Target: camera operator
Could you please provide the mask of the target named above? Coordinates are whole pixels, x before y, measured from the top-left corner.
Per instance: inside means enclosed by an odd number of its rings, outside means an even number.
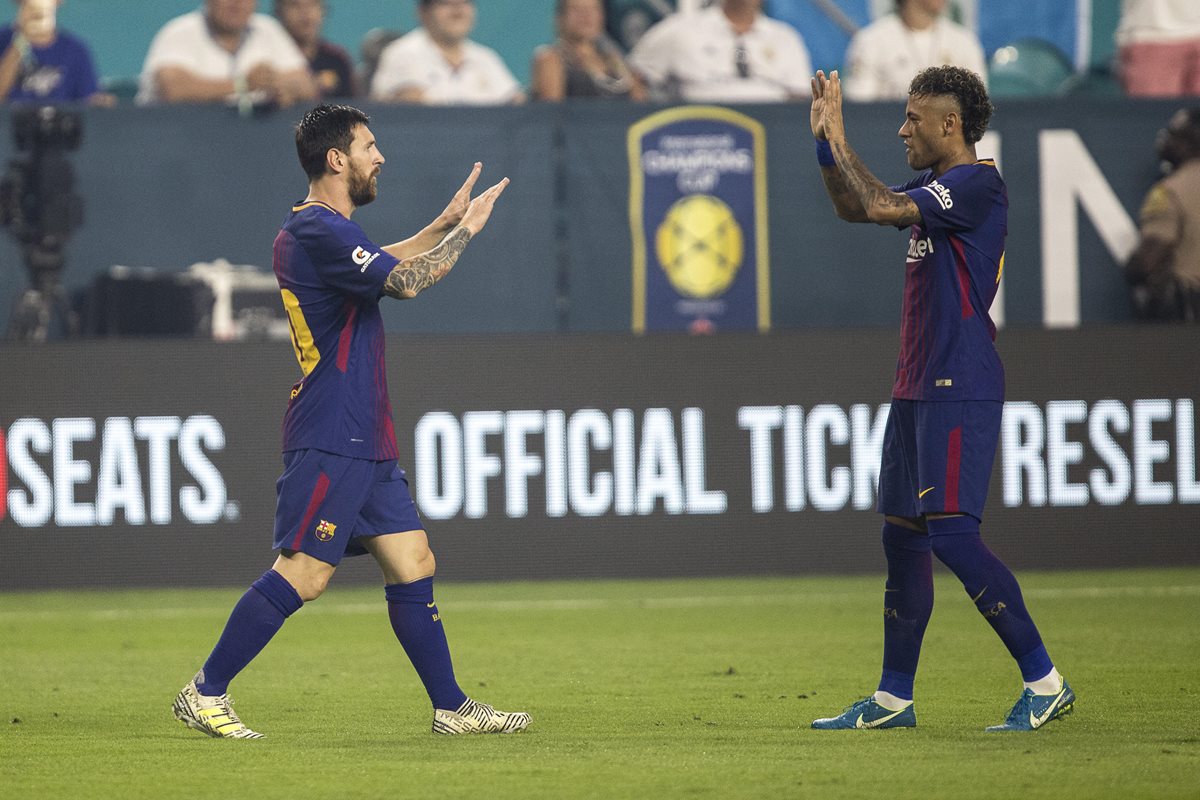
[[[13,23],[0,29],[0,97],[7,102],[23,102],[43,104],[81,102],[104,106],[116,104],[115,96],[99,91],[96,69],[87,45],[79,38],[57,27],[57,8],[62,0],[17,0],[17,15]]]

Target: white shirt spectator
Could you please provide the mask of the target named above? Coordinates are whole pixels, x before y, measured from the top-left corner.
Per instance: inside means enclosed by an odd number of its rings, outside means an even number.
[[[236,53],[231,53],[219,45],[212,37],[203,11],[194,11],[171,20],[162,27],[153,39],[140,76],[137,104],[150,104],[158,101],[155,75],[162,67],[181,67],[201,78],[217,80],[243,77],[258,64],[266,63],[281,72],[307,68],[307,61],[290,36],[274,17],[255,13],[250,19],[246,35]]]
[[[811,61],[801,37],[788,25],[760,14],[747,32],[739,37],[720,7],[715,6],[696,12],[682,12],[671,15],[649,29],[631,52],[629,62],[646,80],[651,87],[690,102],[778,102],[810,95]]]
[[[397,91],[414,88],[421,89],[424,103],[435,105],[497,105],[512,102],[521,95],[521,87],[504,62],[494,50],[470,40],[462,42],[464,61],[456,68],[448,63],[440,50],[424,28],[417,28],[388,45],[382,52],[371,86],[371,97],[378,100],[390,100]]]
[[[847,51],[848,73],[845,86],[845,98],[856,101],[899,100],[907,99],[909,83],[921,70],[934,66],[950,65],[966,68],[976,73],[987,84],[986,60],[978,38],[966,28],[944,17],[939,17],[929,29],[912,31],[896,14],[888,14],[860,30],[852,39]]]
[[[907,99],[909,83],[922,70],[932,66],[952,65],[970,69],[987,82],[986,60],[978,38],[966,28],[944,17],[939,17],[929,29],[914,30],[907,27],[897,14],[888,14],[860,30],[852,39],[847,51],[848,73],[845,86],[845,98],[856,101],[897,100]]]
[[[1115,37],[1118,46],[1149,42],[1156,43],[1200,38],[1200,4],[1195,0],[1123,0],[1121,16]]]

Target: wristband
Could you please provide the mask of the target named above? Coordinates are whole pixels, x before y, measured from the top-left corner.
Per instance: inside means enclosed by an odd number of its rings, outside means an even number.
[[[828,140],[822,140],[818,139],[816,142],[816,152],[818,164],[822,167],[836,166],[836,161],[833,154],[831,145]]]

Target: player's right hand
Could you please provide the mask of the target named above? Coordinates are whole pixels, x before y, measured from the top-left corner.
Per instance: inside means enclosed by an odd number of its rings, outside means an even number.
[[[463,216],[460,224],[469,230],[473,236],[483,229],[491,215],[495,202],[510,182],[507,177],[490,187],[472,200]]]
[[[825,140],[824,117],[825,92],[827,81],[824,71],[818,70],[811,80],[812,102],[810,113],[810,124],[814,137],[819,140]]]

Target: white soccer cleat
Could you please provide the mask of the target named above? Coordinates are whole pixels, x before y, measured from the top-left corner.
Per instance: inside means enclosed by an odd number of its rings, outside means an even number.
[[[449,735],[480,733],[512,733],[523,731],[531,722],[530,714],[523,712],[499,712],[489,705],[477,702],[469,698],[455,711],[435,709],[432,730],[434,734]]]
[[[178,694],[173,704],[174,717],[187,726],[213,737],[220,738],[253,739],[264,738],[264,735],[251,730],[244,725],[233,710],[231,698],[226,694],[218,696],[207,696],[199,694],[194,677]]]

